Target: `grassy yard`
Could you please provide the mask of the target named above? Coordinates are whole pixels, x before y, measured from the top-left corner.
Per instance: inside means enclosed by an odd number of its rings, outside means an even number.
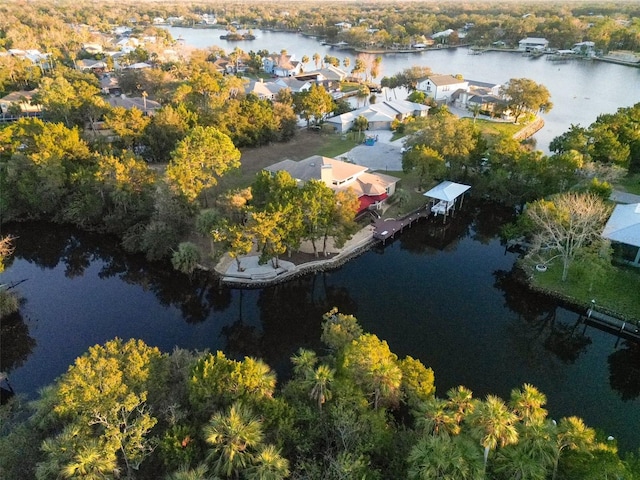
[[[504,134],[511,136],[513,135],[522,129],[524,125],[520,124],[517,125],[510,122],[496,122],[478,118],[475,123],[476,127],[478,127],[482,135],[491,143],[491,139],[498,137]],[[464,118],[464,121],[473,123],[473,118]]]
[[[418,191],[418,177],[414,174],[407,174],[402,171],[385,171],[380,173],[382,173],[397,177],[401,179],[396,189],[401,189],[408,193],[408,197],[407,202],[401,205],[393,201],[384,213],[384,217],[389,218],[396,218],[401,217],[421,207],[424,207],[428,200],[423,196],[424,192],[433,187],[436,183]]]
[[[532,282],[535,287],[561,296],[586,307],[590,305],[591,300],[595,300],[597,306],[623,317],[628,320],[640,322],[640,297],[636,292],[640,291],[640,270],[628,267],[616,267],[592,280],[588,275],[579,273],[588,271],[589,266],[577,264],[571,267],[566,283],[561,281],[562,267],[561,261],[550,264],[546,272],[537,272],[532,264],[524,267],[532,273]]]
[[[325,137],[325,141],[323,145],[319,147],[317,154],[326,157],[336,158],[352,149],[361,143],[358,139],[358,133],[351,132],[342,135],[338,134],[323,134]]]

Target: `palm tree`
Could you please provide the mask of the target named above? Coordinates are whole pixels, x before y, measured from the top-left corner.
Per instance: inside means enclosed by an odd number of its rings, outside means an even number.
[[[233,475],[238,478],[240,471],[250,465],[253,458],[253,451],[263,440],[262,423],[249,409],[236,402],[231,407],[227,414],[216,413],[204,428],[205,441],[213,447],[208,459],[214,461],[214,472],[229,477]]]
[[[181,467],[175,472],[167,476],[167,480],[218,480],[218,477],[215,477],[208,474],[208,468],[206,464],[200,464],[194,468],[190,468],[186,465]]]
[[[516,428],[517,417],[498,396],[488,395],[485,401],[479,404],[472,414],[468,418],[473,430],[480,439],[480,443],[484,448],[484,465],[485,471],[490,450],[495,450],[498,446],[503,447],[510,444],[516,443],[518,439],[518,432]]]
[[[313,385],[309,395],[313,399],[317,401],[317,404],[320,411],[322,410],[322,405],[331,398],[331,392],[329,388],[334,378],[335,371],[326,365],[319,365],[313,372],[313,373],[309,380]]]
[[[367,118],[362,115],[359,115],[354,121],[353,127],[359,132],[358,139],[359,142],[363,131],[367,129],[368,129],[369,125]]]
[[[429,434],[437,436],[443,434],[446,436],[452,435],[456,435],[460,432],[460,428],[455,419],[455,417],[448,408],[448,403],[447,401],[434,397],[422,404],[418,413],[417,426]]]
[[[289,463],[287,459],[281,456],[280,452],[272,445],[266,445],[256,454],[254,464],[246,470],[246,480],[281,480],[286,478],[290,475],[289,467]]]
[[[409,480],[425,480],[429,479],[452,480],[475,480],[481,476],[483,468],[480,454],[477,449],[467,438],[459,436],[428,436],[421,439],[412,449],[408,458],[409,469],[408,474]]]
[[[317,69],[318,69],[320,65],[320,61],[321,57],[319,53],[318,54],[317,52],[313,54],[312,58],[314,61],[316,68]]]
[[[475,125],[476,121],[476,120],[482,109],[481,105],[477,104],[473,104],[469,105],[468,109],[473,115],[473,122]]]
[[[102,446],[97,441],[93,440],[83,445],[74,456],[71,462],[66,464],[61,471],[63,477],[70,479],[101,480],[108,479],[113,477],[117,470],[117,461],[115,453]]]
[[[472,391],[463,386],[458,386],[447,391],[448,403],[447,401],[448,407],[453,413],[453,417],[459,426],[468,414],[472,413],[477,403],[474,401]]]
[[[547,401],[546,396],[535,387],[529,384],[524,384],[522,389],[516,389],[512,390],[509,405],[520,419],[526,426],[543,423],[547,415],[547,410],[543,408]]]
[[[302,379],[307,379],[313,371],[317,361],[316,353],[311,350],[300,348],[297,353],[291,357],[291,361],[293,364],[293,372],[296,377]]]
[[[350,65],[350,59],[349,57],[345,57],[343,60],[343,64],[346,70]]]
[[[561,419],[557,427],[555,455],[554,455],[552,480],[556,478],[559,460],[563,450],[567,448],[573,450],[585,450],[591,446],[595,440],[595,431],[585,425],[582,419],[574,416]]]

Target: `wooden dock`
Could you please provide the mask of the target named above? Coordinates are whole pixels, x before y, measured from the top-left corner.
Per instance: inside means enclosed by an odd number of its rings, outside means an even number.
[[[616,335],[621,338],[634,341],[640,342],[640,327],[634,323],[629,322],[604,313],[599,312],[592,308],[588,308],[587,313],[581,317],[585,325],[592,326],[606,332]]]
[[[394,238],[396,234],[401,232],[406,228],[410,228],[413,223],[416,222],[422,218],[427,218],[430,214],[430,210],[423,208],[401,219],[385,219],[379,218],[374,221],[374,231],[373,235],[374,239],[380,240],[384,243],[390,238]]]

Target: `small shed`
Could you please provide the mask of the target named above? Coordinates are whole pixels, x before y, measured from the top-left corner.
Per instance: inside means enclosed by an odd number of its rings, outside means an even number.
[[[640,267],[640,203],[617,205],[614,209],[611,216],[607,222],[601,236],[614,242],[615,249],[623,261],[633,266]]]
[[[457,201],[460,197],[460,208],[462,205],[464,193],[470,189],[470,186],[449,181],[445,181],[423,194],[430,199],[430,200],[427,206],[435,215],[443,215],[445,221],[447,216],[450,212],[455,211]]]

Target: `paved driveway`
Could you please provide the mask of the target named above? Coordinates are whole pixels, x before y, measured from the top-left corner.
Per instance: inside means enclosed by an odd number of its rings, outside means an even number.
[[[377,136],[377,140],[372,147],[362,144],[356,147],[339,157],[340,159],[345,158],[356,164],[366,166],[372,170],[387,171],[402,171],[402,155],[400,150],[403,146],[403,139],[397,140],[393,142],[391,140],[393,133],[390,131],[367,131],[368,136]]]

